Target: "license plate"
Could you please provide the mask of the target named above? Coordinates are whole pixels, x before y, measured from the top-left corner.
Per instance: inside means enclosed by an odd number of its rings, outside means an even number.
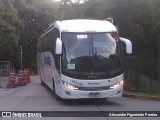
[[[89,93],[89,97],[95,98],[100,96],[100,93],[98,92],[94,93]]]

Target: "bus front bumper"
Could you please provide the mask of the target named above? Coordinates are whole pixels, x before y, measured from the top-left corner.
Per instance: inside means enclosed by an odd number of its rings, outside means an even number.
[[[116,88],[107,90],[95,91],[89,91],[75,90],[71,90],[62,85],[61,87],[64,87],[61,89],[60,96],[61,98],[66,99],[76,99],[91,98],[103,98],[118,97],[122,97],[123,89],[123,85],[121,85]]]

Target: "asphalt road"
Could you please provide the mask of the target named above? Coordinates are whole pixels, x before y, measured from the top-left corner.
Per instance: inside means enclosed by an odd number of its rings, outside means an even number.
[[[50,90],[45,86],[41,86],[39,78],[36,76],[32,76],[31,79],[31,83],[25,86],[23,86],[11,89],[0,89],[0,111],[83,111],[109,111],[107,112],[114,111],[122,111],[120,112],[127,111],[160,111],[160,102],[156,101],[149,101],[139,100],[128,98],[123,98],[125,97],[119,98],[109,98],[109,99],[105,101],[89,100],[63,100],[59,101],[55,100],[54,96]],[[138,120],[160,120],[160,117],[133,117],[135,118],[127,117],[102,117],[104,116],[98,117],[81,117],[81,115],[78,116],[80,117],[71,116],[73,117],[65,117],[61,114],[62,116],[57,117],[39,118],[38,119],[43,120],[45,119],[50,120],[87,120]],[[15,120],[22,119],[22,118],[0,118],[0,120]],[[36,119],[38,118],[23,118],[25,120],[38,120]],[[69,112],[68,112],[68,114],[73,114]],[[99,113],[101,112],[96,112]]]

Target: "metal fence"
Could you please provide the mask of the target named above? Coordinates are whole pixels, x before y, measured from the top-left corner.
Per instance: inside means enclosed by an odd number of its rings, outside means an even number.
[[[134,56],[130,57],[123,56],[122,60],[124,71],[124,77],[126,81],[125,82],[130,85],[133,85],[137,90],[139,89],[146,84],[150,84],[146,87],[149,89],[152,89],[153,87],[152,88],[152,83],[157,82],[155,81],[160,82],[160,81],[157,81],[158,75],[158,60],[154,59],[142,58],[132,57]],[[147,77],[144,79],[143,75]],[[147,80],[148,78],[148,82]]]
[[[0,88],[5,88],[8,82],[9,77],[10,63],[9,61],[0,61]]]
[[[124,64],[123,65],[125,70],[134,71],[141,74],[145,75],[153,79],[157,80],[158,76],[158,60],[156,59],[140,58],[134,57],[123,57]]]

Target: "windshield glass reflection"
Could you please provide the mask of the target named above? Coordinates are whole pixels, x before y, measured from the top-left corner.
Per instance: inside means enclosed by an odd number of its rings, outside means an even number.
[[[63,46],[62,65],[62,71],[64,74],[76,76],[77,75],[85,76],[85,74],[87,78],[87,75],[98,75],[98,77],[106,76],[110,74],[112,74],[112,75],[118,72],[122,71],[120,64],[119,57],[116,51],[116,42],[114,38],[112,37],[110,33],[63,33],[62,36]]]

